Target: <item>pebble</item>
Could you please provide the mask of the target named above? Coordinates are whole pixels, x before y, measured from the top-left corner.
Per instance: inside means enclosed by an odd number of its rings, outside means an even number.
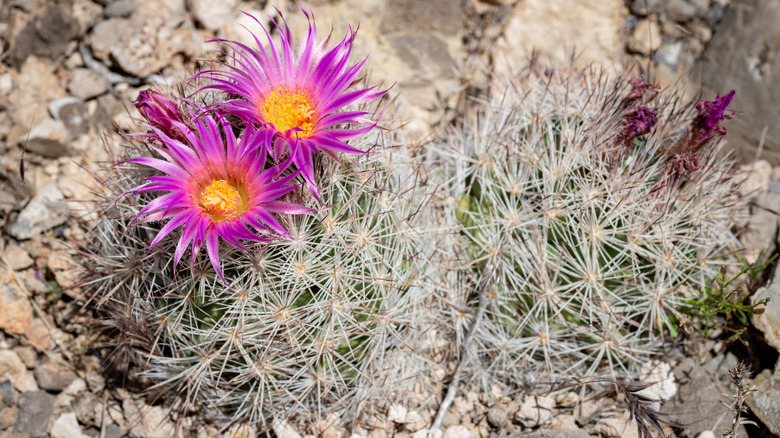
[[[74,299],[79,299],[81,294],[80,289],[76,287],[79,283],[79,278],[82,272],[79,264],[75,261],[71,255],[64,251],[54,251],[48,256],[47,265],[50,271],[54,274],[56,282],[61,286],[64,293]]]
[[[67,137],[67,129],[62,121],[46,118],[30,130],[29,135],[25,137],[25,141],[24,146],[27,151],[33,152],[47,158],[58,158],[68,154]]]
[[[677,384],[671,367],[668,363],[652,360],[643,365],[640,371],[640,380],[647,383],[653,383],[653,384],[639,392],[653,400],[670,400],[677,392]],[[655,407],[660,410],[660,403]]]
[[[524,400],[515,415],[515,419],[525,427],[532,428],[546,424],[552,417],[552,413],[555,406],[555,399],[551,396],[527,396]]]
[[[101,95],[108,91],[110,84],[109,80],[100,72],[86,68],[79,68],[74,71],[71,79],[68,83],[68,89],[73,96],[85,101]]]
[[[29,239],[44,231],[48,230],[64,223],[68,220],[69,214],[69,210],[68,206],[64,200],[64,196],[54,183],[50,183],[42,188],[20,213],[15,222],[12,223],[8,230],[9,234],[17,239],[22,240]]]
[[[675,41],[663,45],[656,50],[654,58],[656,62],[665,64],[672,69],[676,68],[683,49],[683,44],[679,41]]]
[[[472,434],[471,430],[465,426],[461,425],[455,425],[446,428],[443,433],[443,438],[471,438]]]
[[[16,404],[16,400],[17,394],[10,380],[5,380],[0,383],[0,398],[3,406],[11,406]]]
[[[132,0],[114,0],[103,9],[103,16],[107,18],[123,18],[128,17],[134,12],[136,8],[136,3]]]
[[[499,405],[495,405],[488,410],[487,418],[488,422],[492,427],[497,428],[501,428],[506,424],[508,419],[508,415],[507,411],[503,406]]]
[[[86,105],[82,100],[72,97],[68,97],[52,102],[49,106],[49,110],[52,116],[56,119],[62,121],[67,129],[68,138],[73,138],[88,131],[90,119],[89,113]]]
[[[716,438],[715,434],[711,431],[710,430],[707,430],[703,431],[696,436],[696,438]]]
[[[53,361],[45,360],[36,366],[34,372],[38,385],[43,389],[51,391],[62,391],[76,379],[78,376],[65,365]]]
[[[34,261],[24,249],[14,242],[10,242],[5,249],[5,258],[10,268],[15,271],[25,270],[33,265]]]
[[[608,438],[639,438],[638,430],[635,423],[627,418],[613,417],[600,419],[596,425],[595,431]]]
[[[652,19],[645,19],[639,21],[626,42],[629,50],[647,56],[659,48],[661,43],[661,31],[657,22]]]
[[[392,404],[388,410],[388,420],[398,424],[403,424],[407,422],[406,417],[408,412],[407,408],[401,405],[396,404]]]
[[[663,11],[664,7],[664,0],[633,0],[631,3],[631,12],[636,15],[641,16],[645,16],[651,14],[657,14]]]
[[[50,416],[53,412],[56,398],[52,395],[45,391],[30,391],[21,393],[18,404],[19,414],[17,422],[13,431],[20,433],[27,433],[32,438],[42,437],[46,436]]]
[[[669,13],[674,20],[678,22],[686,22],[695,17],[700,15],[708,9],[709,5],[709,0],[669,0],[667,5]]]
[[[17,423],[18,417],[18,408],[15,406],[11,406],[0,409],[0,429],[5,429]]]
[[[6,270],[0,270],[0,329],[4,330],[9,333],[18,334],[24,333],[32,322],[33,318],[33,312],[31,304],[27,298],[17,287]]]
[[[83,433],[75,414],[71,412],[60,414],[60,416],[54,421],[51,431],[51,438],[91,438]]]
[[[47,350],[51,341],[51,335],[49,330],[45,323],[39,318],[35,318],[25,331],[25,335],[32,346],[38,351],[42,352]]]
[[[205,28],[214,31],[219,30],[233,23],[236,19],[238,0],[189,0],[189,6],[194,18]]]

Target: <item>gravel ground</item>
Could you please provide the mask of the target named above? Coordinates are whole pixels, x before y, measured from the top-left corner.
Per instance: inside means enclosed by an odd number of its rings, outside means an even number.
[[[159,395],[145,391],[132,376],[106,370],[113,351],[104,347],[99,321],[84,302],[75,253],[95,217],[92,202],[95,185],[92,175],[110,160],[103,145],[115,143],[114,128],[130,128],[137,113],[130,103],[140,90],[154,84],[175,83],[189,76],[211,47],[203,43],[207,37],[246,38],[237,22],[250,23],[238,10],[276,15],[275,7],[284,11],[294,29],[304,25],[291,2],[242,2],[238,0],[8,0],[0,8],[0,214],[2,261],[0,274],[0,438],[53,437],[238,437],[270,432],[239,425],[230,426],[213,421],[207,411],[186,416]],[[726,0],[606,0],[594,3],[538,0],[393,0],[341,1],[312,0],[301,5],[314,11],[322,30],[333,22],[338,36],[347,24],[361,22],[355,59],[368,54],[372,79],[395,85],[399,114],[407,114],[409,138],[424,139],[464,107],[464,92],[489,88],[486,67],[499,72],[518,67],[535,47],[540,58],[562,61],[576,48],[579,63],[600,62],[617,71],[627,66],[646,72],[657,82],[694,96],[701,83],[703,57],[730,5]],[[629,437],[638,435],[621,398],[570,391],[538,396],[502,396],[497,403],[465,386],[455,399],[441,426],[443,438],[492,438],[522,434],[533,437]],[[671,384],[669,400],[660,408],[686,427],[664,429],[666,434],[701,436],[706,431],[730,426],[731,416],[719,403],[728,388],[727,370],[740,358],[751,359],[755,370],[770,368],[778,354],[757,336],[748,351],[717,341],[689,344],[669,352],[655,367],[656,376]],[[282,438],[308,437],[426,438],[435,410],[409,411],[401,405],[376,406],[345,427],[340,418],[330,416],[312,424],[275,422],[272,432]],[[760,206],[780,205],[773,181],[780,180],[780,171],[764,161],[753,164]],[[755,231],[748,236],[748,246],[762,248],[776,237],[777,217],[757,207],[754,217]]]

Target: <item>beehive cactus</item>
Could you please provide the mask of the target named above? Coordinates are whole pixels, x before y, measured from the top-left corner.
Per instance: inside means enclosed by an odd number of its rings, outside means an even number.
[[[345,39],[327,51],[317,39],[313,22],[297,53],[288,27],[277,26],[278,45],[266,30],[266,47],[256,37],[257,47],[217,39],[234,51],[226,57],[233,61],[194,76],[189,85],[194,96],[186,99],[148,90],[142,92],[134,103],[145,120],[136,133],[127,136],[119,164],[107,171],[105,208],[90,240],[89,280],[95,300],[106,315],[124,358],[139,365],[139,375],[160,389],[171,389],[185,398],[184,409],[199,405],[222,413],[231,421],[258,424],[295,414],[321,416],[326,412],[350,412],[375,396],[386,395],[375,382],[390,384],[400,376],[388,373],[397,365],[385,363],[386,354],[402,349],[419,302],[420,261],[416,220],[421,203],[410,166],[390,166],[399,161],[397,145],[386,144],[393,135],[371,131],[378,124],[377,106],[368,107],[387,92],[376,87],[360,88],[358,77],[363,62],[348,64],[355,31],[350,29]]]
[[[530,70],[521,84],[511,84],[476,104],[473,115],[460,119],[435,149],[444,189],[438,195],[441,219],[454,225],[441,241],[443,263],[451,273],[438,283],[443,312],[459,343],[472,323],[482,290],[487,308],[471,348],[476,357],[470,374],[487,385],[495,382],[527,384],[610,371],[615,375],[631,374],[646,357],[658,352],[663,338],[678,333],[682,300],[696,296],[724,264],[730,264],[738,242],[732,231],[736,219],[744,213],[744,203],[736,189],[741,179],[732,162],[717,155],[724,131],[718,123],[731,115],[725,110],[733,94],[686,107],[640,79],[612,78],[591,70],[550,70],[544,74]]]
[[[204,402],[236,421],[260,422],[292,413],[321,415],[320,408],[349,411],[380,393],[374,382],[397,379],[387,371],[395,366],[384,363],[385,353],[403,347],[421,293],[415,215],[417,209],[411,187],[405,187],[383,165],[383,151],[339,163],[325,164],[320,182],[322,200],[331,207],[311,214],[290,216],[282,220],[291,237],[252,246],[252,252],[223,246],[220,255],[224,280],[203,256],[191,266],[173,267],[176,239],[164,239],[150,251],[149,243],[160,231],[159,223],[128,224],[144,205],[143,197],[122,197],[115,205],[110,198],[137,185],[142,177],[138,169],[115,168],[106,182],[112,187],[103,216],[92,234],[92,286],[126,357],[140,366],[140,376],[161,387],[173,389],[191,402]],[[293,195],[306,196],[299,187]]]

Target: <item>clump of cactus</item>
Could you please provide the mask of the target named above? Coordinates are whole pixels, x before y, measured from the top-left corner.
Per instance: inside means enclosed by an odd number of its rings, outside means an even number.
[[[219,409],[231,419],[255,424],[294,413],[322,414],[320,408],[346,412],[381,394],[376,382],[391,382],[398,377],[388,372],[397,365],[385,363],[385,353],[404,346],[408,328],[415,323],[409,316],[419,303],[419,277],[414,216],[416,208],[411,195],[383,165],[381,151],[345,163],[324,164],[320,181],[322,200],[332,207],[311,214],[291,216],[284,222],[291,237],[252,247],[252,251],[223,247],[220,256],[225,283],[207,261],[199,258],[194,265],[175,268],[172,262],[176,240],[164,240],[150,251],[149,243],[160,230],[159,224],[150,223],[132,226],[130,222],[144,204],[144,199],[124,196],[116,204],[110,199],[137,185],[143,176],[136,168],[116,167],[106,182],[113,191],[91,239],[93,288],[119,346],[117,362],[131,361],[139,366],[139,375],[160,388],[182,394],[190,408],[200,403]],[[360,142],[367,147],[374,138]]]
[[[664,339],[678,334],[686,301],[698,297],[723,266],[734,264],[738,241],[733,230],[746,205],[737,189],[742,179],[732,162],[718,154],[725,131],[719,123],[732,115],[725,109],[734,93],[689,106],[644,81],[586,69],[537,70],[534,65],[522,77],[476,102],[470,115],[457,120],[434,153],[443,182],[438,205],[443,222],[453,224],[440,239],[440,256],[449,273],[435,282],[446,317],[443,325],[452,329],[461,348],[467,348],[475,358],[467,371],[486,387],[495,382],[530,385],[607,371],[614,375],[631,375],[648,356],[658,353]],[[485,311],[469,346],[461,346],[481,303]]]
[[[366,106],[386,93],[374,87],[359,89],[358,73],[363,62],[348,64],[354,31],[328,51],[317,40],[313,22],[299,51],[295,52],[290,31],[285,24],[278,26],[278,45],[266,31],[267,45],[251,48],[235,42],[221,41],[233,50],[226,65],[199,73],[190,81],[194,92],[187,99],[147,89],[134,102],[144,120],[137,133],[126,135],[117,165],[108,170],[105,180],[107,193],[101,217],[91,234],[88,284],[118,343],[117,362],[137,363],[139,375],[158,389],[181,394],[185,410],[200,406],[223,413],[230,421],[260,424],[296,413],[325,417],[324,413],[354,411],[370,399],[387,395],[376,382],[391,385],[397,377],[386,357],[403,347],[414,322],[411,316],[419,304],[420,265],[416,216],[420,206],[412,166],[390,166],[399,161],[390,134],[375,130],[377,114]]]

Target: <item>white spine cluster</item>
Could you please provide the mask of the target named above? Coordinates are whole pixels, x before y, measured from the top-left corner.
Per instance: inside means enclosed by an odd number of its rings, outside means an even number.
[[[437,162],[442,188],[437,197],[442,231],[440,257],[444,272],[435,281],[444,316],[442,323],[462,342],[478,303],[477,286],[484,275],[489,275],[487,311],[471,347],[477,359],[469,372],[487,388],[494,383],[541,381],[592,374],[609,369],[615,376],[631,372],[658,349],[668,329],[675,327],[681,302],[698,294],[724,264],[733,263],[732,251],[739,245],[731,229],[745,208],[736,188],[741,178],[735,175],[733,163],[716,156],[720,143],[712,140],[695,151],[702,168],[681,176],[672,175],[669,149],[682,139],[696,112],[690,107],[678,107],[678,100],[650,92],[643,100],[631,100],[627,78],[608,79],[590,70],[560,70],[537,75],[530,74],[523,86],[508,86],[488,100],[476,103],[473,115],[459,119],[430,157]],[[659,123],[647,134],[626,141],[621,134],[639,102],[656,112]]]

